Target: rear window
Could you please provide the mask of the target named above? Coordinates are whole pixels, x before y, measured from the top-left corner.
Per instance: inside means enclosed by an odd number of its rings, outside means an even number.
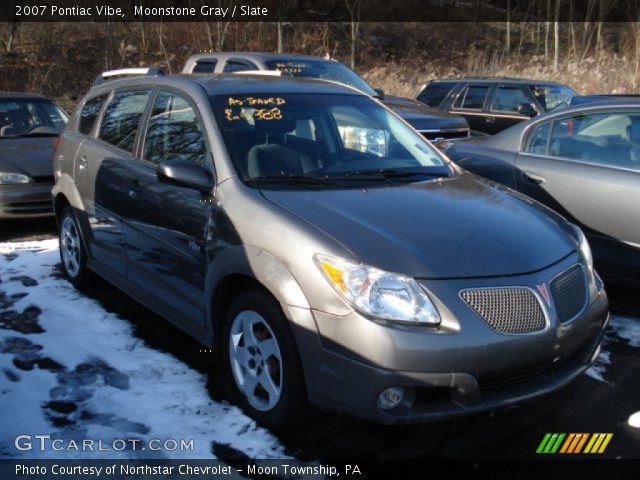
[[[204,73],[208,74],[213,73],[217,64],[217,60],[213,59],[208,59],[205,61],[198,61],[194,67],[191,73]]]
[[[86,101],[80,114],[78,130],[81,133],[88,135],[92,130],[96,120],[108,95],[105,94]]]
[[[132,152],[136,135],[143,112],[150,94],[150,90],[120,91],[114,95],[107,107],[101,124],[98,137],[102,140],[108,143],[128,152]]]
[[[429,106],[435,107],[440,106],[447,96],[455,86],[456,82],[452,82],[448,83],[431,83],[418,94],[417,99]]]

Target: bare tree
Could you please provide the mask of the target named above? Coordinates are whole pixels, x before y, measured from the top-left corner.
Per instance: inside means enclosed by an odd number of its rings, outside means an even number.
[[[507,8],[506,31],[506,37],[505,52],[508,56],[510,54],[511,38],[511,0],[507,0]]]
[[[354,70],[356,61],[356,50],[359,31],[360,26],[360,22],[361,0],[344,0],[350,16],[350,67]]]
[[[11,53],[12,51],[19,24],[18,20],[8,23],[8,28],[6,40],[3,42],[5,47],[5,53]]]
[[[554,30],[554,56],[553,67],[554,71],[558,71],[559,61],[560,40],[559,29],[560,24],[559,21],[559,17],[561,0],[555,0]]]

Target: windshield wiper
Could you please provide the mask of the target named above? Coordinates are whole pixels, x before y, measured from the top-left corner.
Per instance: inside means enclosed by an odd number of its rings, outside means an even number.
[[[270,184],[285,183],[290,184],[313,185],[324,185],[333,183],[331,179],[327,177],[303,175],[285,174],[284,175],[260,176],[247,179],[246,181],[252,183],[265,183]]]
[[[441,170],[435,171],[426,171],[422,169],[371,169],[369,170],[362,170],[347,172],[340,175],[332,176],[330,177],[334,179],[353,178],[361,178],[365,177],[389,179],[390,178],[396,178],[420,176],[439,177],[448,176],[447,173]]]

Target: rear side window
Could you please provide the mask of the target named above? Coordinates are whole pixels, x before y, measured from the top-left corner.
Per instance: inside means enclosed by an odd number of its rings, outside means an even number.
[[[227,61],[224,67],[223,72],[231,73],[234,72],[254,70],[258,70],[257,66],[249,61],[236,59],[232,59]]]
[[[531,137],[528,145],[526,151],[528,153],[542,155],[546,154],[547,143],[549,135],[550,127],[550,123],[546,123],[537,127],[533,133]]]
[[[436,107],[442,104],[442,103],[457,83],[431,83],[419,93],[417,99],[426,105]]]
[[[132,152],[136,135],[143,112],[150,94],[150,90],[136,90],[134,91],[127,91],[117,92],[113,97],[107,106],[100,128],[98,138],[108,143],[124,150],[128,152]]]
[[[89,135],[92,129],[106,99],[109,94],[105,94],[86,101],[81,111],[79,122],[78,131],[86,135]]]
[[[457,99],[454,106],[456,108],[479,110],[483,109],[486,97],[489,91],[489,86],[477,85],[469,85]]]
[[[154,163],[159,163],[165,160],[177,160],[190,161],[204,167],[206,163],[206,145],[203,128],[193,108],[183,97],[167,92],[160,92],[155,101],[149,122],[145,141],[143,158]]]
[[[217,64],[217,60],[213,59],[208,59],[205,61],[198,61],[194,67],[191,73],[205,73],[207,74],[214,73]]]

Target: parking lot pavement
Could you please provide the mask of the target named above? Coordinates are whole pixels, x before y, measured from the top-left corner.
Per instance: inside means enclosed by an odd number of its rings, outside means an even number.
[[[227,405],[218,385],[215,355],[204,353],[194,340],[105,282],[99,281],[85,294],[78,293],[60,276],[55,241],[42,238],[55,236],[52,229],[15,228],[9,241],[0,242],[0,381],[1,385],[0,410],[20,410],[22,417],[32,419],[33,430],[44,429],[62,436],[85,434],[155,436],[196,438],[199,449],[191,456],[246,457],[292,456],[301,460],[362,457],[391,458],[535,458],[535,450],[546,432],[611,432],[614,436],[602,458],[640,458],[640,425],[631,416],[640,410],[640,384],[636,381],[640,365],[640,297],[636,291],[620,287],[607,286],[614,314],[597,365],[570,385],[547,397],[501,410],[434,424],[391,427],[377,426],[329,413],[320,413],[302,426],[285,431],[270,431],[260,428],[235,408]],[[11,457],[11,449],[0,447],[0,453]]]

